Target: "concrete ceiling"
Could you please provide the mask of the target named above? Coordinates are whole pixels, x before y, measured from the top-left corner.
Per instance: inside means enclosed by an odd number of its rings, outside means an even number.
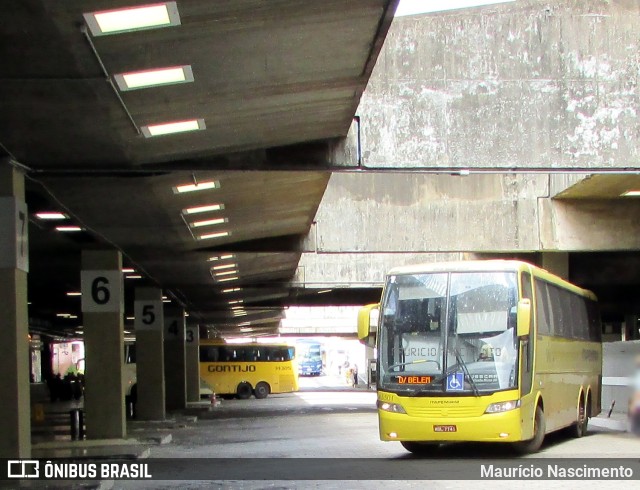
[[[79,302],[67,298],[64,292],[79,289],[80,250],[108,245],[122,250],[127,264],[143,274],[144,280],[125,282],[161,286],[173,300],[187,306],[193,318],[224,331],[237,331],[240,322],[250,321],[254,333],[273,332],[284,308],[298,294],[289,286],[300,258],[300,243],[308,231],[328,181],[328,156],[335,141],[345,137],[395,11],[397,0],[257,1],[177,0],[181,25],[106,36],[94,36],[87,31],[83,13],[145,4],[139,1],[26,0],[3,3],[0,9],[3,25],[0,32],[0,158],[26,170],[29,211],[58,210],[68,213],[70,223],[81,225],[85,231],[63,236],[50,224],[31,217],[30,315],[34,323],[73,330],[75,322],[56,320],[56,311],[78,310]],[[191,65],[194,82],[121,92],[113,83],[115,74],[182,65]],[[206,130],[145,139],[142,126],[194,118],[205,120]],[[223,283],[212,279],[210,258],[233,253],[240,279]],[[224,210],[198,215],[197,220],[226,217],[227,223],[194,229],[183,209],[213,203],[224,203]],[[220,188],[183,194],[174,193],[175,185],[216,180]],[[231,298],[245,302],[247,317],[233,318],[229,304]],[[198,232],[229,231],[228,237],[198,240]],[[243,288],[233,294],[221,292],[230,286]],[[126,293],[130,305],[132,287]]]
[[[637,199],[637,197],[623,197],[622,194],[631,190],[640,191],[640,175],[636,174],[595,174],[581,180],[576,184],[568,188],[555,196],[556,199],[590,199],[594,200],[605,199]]]

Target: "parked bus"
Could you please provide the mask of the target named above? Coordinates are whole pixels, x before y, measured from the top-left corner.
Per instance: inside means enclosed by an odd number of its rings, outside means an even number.
[[[298,374],[295,357],[295,347],[283,344],[262,344],[258,343],[244,344],[233,344],[212,340],[200,340],[200,376],[211,388],[214,393],[222,395],[234,395],[241,399],[248,399],[253,395],[259,399],[265,398],[271,393],[282,393],[298,391]]]
[[[578,438],[587,432],[588,418],[600,412],[602,360],[601,331],[595,295],[525,262],[492,260],[435,264],[397,268],[390,271],[384,288],[377,331],[378,410],[380,439],[386,441],[400,441],[409,452],[429,454],[442,442],[469,441],[511,442],[519,452],[537,452],[547,433],[567,427]],[[375,334],[369,320],[371,310],[379,305],[370,305],[361,310],[358,321],[359,337],[366,342]]]
[[[296,344],[296,349],[298,360],[298,372],[300,376],[320,376],[323,370],[322,349],[321,343],[313,340],[308,340],[298,340]]]

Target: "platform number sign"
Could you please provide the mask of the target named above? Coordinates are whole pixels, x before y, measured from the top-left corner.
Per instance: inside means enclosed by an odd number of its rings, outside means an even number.
[[[122,310],[122,274],[119,270],[95,271],[81,271],[82,311],[87,313],[118,312]]]
[[[196,325],[191,325],[186,327],[186,336],[185,340],[187,344],[198,344],[199,338],[199,327]]]
[[[0,239],[0,267],[5,268],[14,268],[28,272],[29,270],[28,253],[28,215],[26,203],[18,200],[12,197],[0,197],[0,230],[5,230]]]
[[[163,303],[159,300],[136,300],[134,303],[134,323],[136,331],[145,330],[155,330],[162,331],[162,311]]]
[[[185,323],[183,318],[175,317],[167,317],[165,320],[164,340],[167,341],[185,340]]]

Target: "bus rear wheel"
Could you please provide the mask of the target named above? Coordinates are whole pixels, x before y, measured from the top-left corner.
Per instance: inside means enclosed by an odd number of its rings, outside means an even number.
[[[579,405],[577,417],[577,421],[571,427],[571,433],[574,437],[578,438],[582,437],[586,435],[588,430],[588,416],[587,409],[585,405],[584,399],[582,396],[579,403]]]
[[[514,443],[514,447],[516,451],[522,454],[528,454],[536,452],[539,450],[544,440],[546,428],[546,424],[542,408],[538,405],[536,409],[534,423],[534,437],[530,440]]]
[[[409,441],[401,441],[402,446],[408,451],[416,455],[420,455],[424,456],[432,454],[439,448],[439,444],[435,443],[429,443]]]
[[[270,393],[270,389],[269,385],[265,382],[258,382],[254,390],[254,394],[256,399],[262,399],[266,398],[269,394]]]
[[[239,399],[248,399],[251,397],[253,390],[250,383],[246,382],[242,382],[237,386],[236,395]]]

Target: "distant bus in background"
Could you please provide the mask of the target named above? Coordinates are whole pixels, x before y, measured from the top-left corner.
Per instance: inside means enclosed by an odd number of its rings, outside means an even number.
[[[295,356],[295,348],[285,344],[262,344],[258,343],[242,344],[235,344],[225,343],[218,340],[200,340],[200,376],[216,394],[225,395],[233,395],[240,399],[248,399],[253,395],[259,399],[265,398],[271,393],[283,393],[298,391],[298,373]]]
[[[320,342],[309,340],[299,340],[296,344],[296,348],[298,359],[298,373],[302,376],[318,376],[322,374],[323,367],[322,354],[322,347]]]

